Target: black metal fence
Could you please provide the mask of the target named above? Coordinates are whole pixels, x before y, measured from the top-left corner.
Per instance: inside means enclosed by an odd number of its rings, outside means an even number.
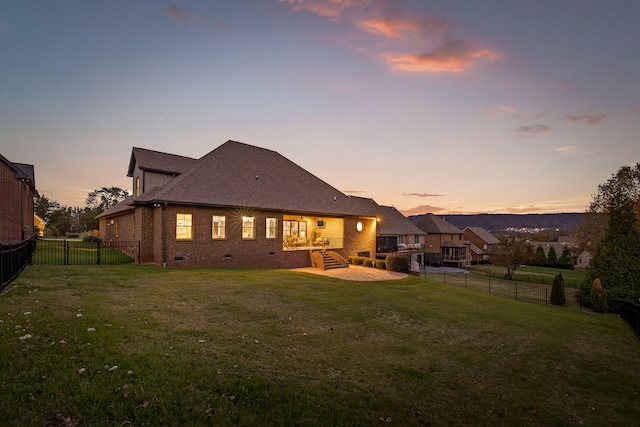
[[[15,279],[30,261],[36,247],[37,235],[34,234],[31,238],[16,244],[6,245],[0,244],[0,289],[4,289],[5,286]]]
[[[138,263],[140,255],[140,246],[138,241],[101,242],[97,241],[86,242],[77,240],[57,239],[43,239],[38,242],[37,249],[33,255],[32,262],[35,265],[111,265],[133,263]]]
[[[550,305],[551,285],[524,283],[499,279],[467,273],[423,273],[420,275],[430,280],[446,284],[454,285],[509,297],[537,304]],[[591,310],[582,306],[576,299],[575,293],[578,289],[570,288],[565,288],[566,302],[563,307],[574,310],[584,312],[591,312]]]
[[[640,305],[628,302],[620,302],[620,315],[622,319],[634,332],[640,340]]]

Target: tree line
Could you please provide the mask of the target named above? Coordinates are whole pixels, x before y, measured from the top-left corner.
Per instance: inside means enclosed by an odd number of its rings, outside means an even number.
[[[640,162],[633,166],[623,166],[606,182],[599,185],[581,222],[573,233],[579,244],[579,250],[588,250],[592,257],[585,276],[585,281],[576,293],[576,297],[580,303],[599,312],[610,311],[619,313],[621,302],[639,303],[640,299]],[[565,264],[568,254],[563,253],[559,258],[552,246],[546,257],[541,246],[535,250],[527,241],[507,238],[492,253],[493,263],[507,267],[507,278],[512,279],[515,271],[520,265],[534,263],[557,267]]]
[[[129,197],[129,191],[116,187],[103,187],[100,189],[94,190],[88,193],[84,207],[72,207],[63,205],[56,201],[48,198],[43,194],[34,200],[34,213],[44,221],[47,234],[55,236],[65,235],[69,233],[80,233],[94,230],[99,228],[99,220],[95,217],[109,209],[121,201]]]

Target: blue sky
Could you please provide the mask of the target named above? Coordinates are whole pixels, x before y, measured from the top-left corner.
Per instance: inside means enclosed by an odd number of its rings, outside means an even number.
[[[345,193],[375,199],[379,204],[392,205],[406,213],[534,213],[583,211],[597,188],[622,166],[640,161],[640,25],[640,2],[583,0],[510,2],[491,0],[446,1],[350,0],[98,1],[25,1],[0,3],[0,153],[11,161],[35,164],[38,192],[65,205],[83,206],[88,192],[106,186],[132,187],[126,174],[132,146],[199,158],[229,139],[275,150]]]

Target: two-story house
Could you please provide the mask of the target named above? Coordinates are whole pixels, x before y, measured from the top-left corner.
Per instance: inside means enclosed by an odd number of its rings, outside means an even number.
[[[463,231],[463,236],[465,240],[471,243],[471,264],[477,264],[483,261],[489,261],[490,252],[492,248],[501,243],[499,239],[482,227],[471,227],[467,226]]]
[[[470,246],[470,242],[465,242],[463,231],[436,215],[430,213],[422,215],[416,216],[409,218],[417,227],[426,233],[425,250],[425,263],[432,264],[439,264],[461,268],[470,265],[471,261]]]
[[[201,158],[197,159],[137,148],[132,150],[128,176],[132,178],[133,196],[100,215],[100,234],[103,241],[140,241],[140,262],[169,266],[214,266],[292,268],[311,266],[312,251],[329,251],[343,258],[353,255],[364,254],[373,258],[376,247],[376,219],[369,209],[363,209],[361,203],[346,195],[274,151],[234,141],[228,141]]]
[[[35,177],[33,164],[12,163],[0,154],[0,244],[11,244],[20,242],[29,238],[34,234],[34,197],[39,196],[35,187]]]

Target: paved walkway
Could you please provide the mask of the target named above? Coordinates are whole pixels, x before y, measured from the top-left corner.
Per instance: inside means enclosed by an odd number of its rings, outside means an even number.
[[[328,270],[324,270],[317,268],[310,267],[293,269],[291,271],[303,272],[308,273],[332,277],[344,280],[353,281],[376,281],[399,280],[407,277],[407,274],[395,272],[369,267],[351,265],[347,268],[337,268]]]

